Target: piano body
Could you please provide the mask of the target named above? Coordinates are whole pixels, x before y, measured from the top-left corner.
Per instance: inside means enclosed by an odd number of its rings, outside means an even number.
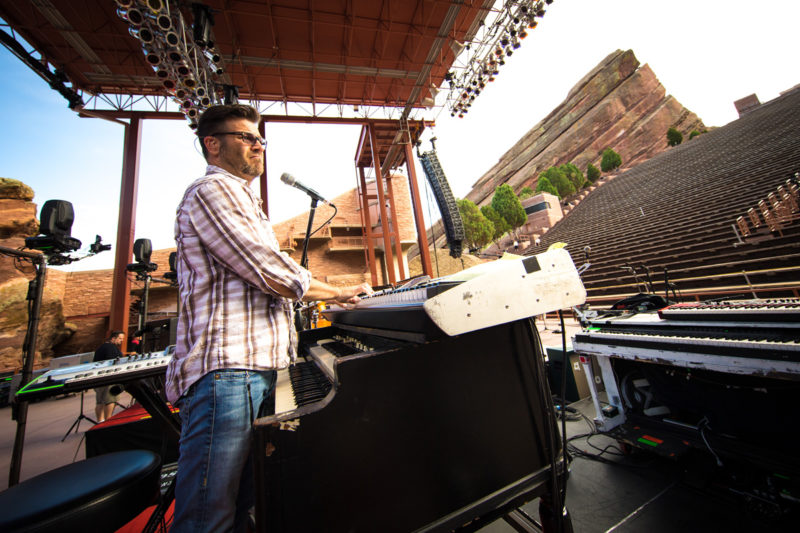
[[[524,503],[549,492],[559,446],[537,333],[529,316],[582,303],[586,295],[573,264],[563,249],[520,260],[505,261],[471,279],[444,279],[374,295],[355,309],[331,312],[332,326],[300,332],[301,362],[279,375],[274,414],[255,421],[256,444],[257,522],[260,531],[393,532],[471,530],[499,517]]]

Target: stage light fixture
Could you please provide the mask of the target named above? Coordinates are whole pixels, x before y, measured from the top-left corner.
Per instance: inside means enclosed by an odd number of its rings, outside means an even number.
[[[224,97],[224,104],[229,105],[238,103],[238,98],[239,94],[238,87],[234,85],[223,85]]]
[[[194,78],[190,77],[186,77],[181,80],[184,86],[189,89],[193,89],[197,84],[196,80]]]
[[[144,16],[140,10],[136,8],[130,8],[126,10],[122,10],[124,13],[124,15],[119,15],[123,18],[128,21],[131,25],[136,27],[141,26],[144,22]],[[120,10],[118,10],[118,14],[120,14]]]
[[[170,71],[162,67],[160,67],[156,72],[156,76],[160,79],[164,79],[169,77],[170,75]]]
[[[163,31],[169,31],[172,27],[172,20],[168,15],[164,14],[159,14],[156,19],[157,26]]]
[[[185,88],[179,88],[175,90],[175,97],[180,100],[186,99],[189,93],[188,92]]]
[[[525,27],[521,28],[518,34],[520,39],[522,39],[526,38],[528,34],[524,28]]]
[[[136,30],[138,37],[143,43],[148,44],[152,43],[156,39],[151,29],[145,26],[141,26]]]
[[[155,14],[159,13],[164,7],[164,4],[162,0],[147,0],[146,5],[151,12]]]
[[[152,250],[152,245],[150,239],[138,239],[134,242],[133,251],[135,262],[127,265],[126,270],[130,272],[135,272],[141,274],[157,270],[158,266],[157,264],[150,262]]]
[[[116,0],[116,2],[117,6],[125,9],[129,8],[133,5],[134,1],[135,0]]]
[[[521,44],[519,40],[515,37],[512,41],[512,48],[515,49],[515,50],[520,48]]]
[[[193,35],[194,41],[200,48],[211,47],[213,43],[210,40],[211,28],[214,24],[213,16],[209,7],[199,3],[193,3],[191,6],[194,20],[193,27]]]
[[[177,281],[177,252],[171,252],[168,259],[170,271],[164,273],[164,278],[173,281]]]
[[[166,43],[170,46],[178,46],[180,42],[180,38],[179,38],[178,34],[172,31],[168,31],[164,37]]]
[[[200,105],[204,107],[208,107],[211,103],[211,101],[209,97],[204,97],[200,98]]]
[[[177,51],[172,50],[167,53],[167,56],[170,61],[170,62],[175,63],[179,62],[183,59],[182,58],[181,54]]]
[[[161,64],[162,60],[161,56],[159,53],[155,52],[148,52],[146,56],[146,60],[149,64],[153,66],[157,66]]]
[[[72,252],[80,248],[81,241],[71,237],[71,230],[74,219],[74,211],[71,203],[63,200],[47,200],[41,208],[39,236],[25,238],[25,247],[41,250],[46,254],[56,254]]]
[[[182,61],[175,65],[176,72],[181,76],[188,76],[191,72],[190,68],[189,67],[186,63]]]

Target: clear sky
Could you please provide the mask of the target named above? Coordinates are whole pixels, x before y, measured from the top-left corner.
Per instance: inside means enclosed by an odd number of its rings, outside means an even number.
[[[800,17],[800,3],[784,0],[745,1],[735,0],[674,0],[668,3],[639,0],[554,0],[545,17],[501,70],[496,82],[483,91],[464,120],[450,117],[448,111],[436,116],[437,126],[424,136],[423,150],[430,150],[429,136],[435,135],[440,160],[456,197],[461,197],[525,133],[564,99],[570,89],[593,67],[615,49],[632,49],[642,64],[649,64],[668,92],[710,126],[720,126],[738,118],[732,102],[755,92],[763,103],[800,82],[800,66],[796,24]],[[99,233],[106,243],[115,244],[122,156],[123,126],[98,119],[80,118],[66,107],[68,103],[8,52],[0,47],[0,113],[6,120],[0,131],[0,176],[18,179],[33,187],[39,208],[48,199],[70,200],[76,212],[72,235],[88,246]],[[280,221],[308,210],[308,197],[287,187],[276,179],[285,171],[330,198],[357,186],[353,163],[359,127],[347,126],[271,125],[267,128],[270,211],[273,221]],[[175,208],[187,184],[203,173],[204,163],[185,121],[144,121],[135,238],[150,238],[155,250],[174,246],[172,235]],[[76,269],[112,268],[112,251],[71,265]],[[424,192],[424,177],[418,165],[418,175]]]

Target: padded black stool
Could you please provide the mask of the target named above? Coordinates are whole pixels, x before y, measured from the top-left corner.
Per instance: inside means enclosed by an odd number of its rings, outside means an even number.
[[[98,456],[61,467],[27,480],[0,493],[0,532],[64,532],[81,531],[112,532],[123,526],[156,500],[159,492],[160,457],[153,452],[144,450],[130,450]]]

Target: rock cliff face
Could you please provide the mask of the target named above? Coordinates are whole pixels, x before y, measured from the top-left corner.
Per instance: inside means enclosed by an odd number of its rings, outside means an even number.
[[[0,259],[0,370],[19,370],[22,365],[22,349],[27,331],[28,317],[28,283],[34,276],[33,266],[29,263],[15,263],[14,258],[3,255]],[[39,229],[36,214],[36,206],[32,201],[34,193],[30,187],[16,180],[0,177],[0,246],[15,249],[23,246],[25,237],[35,235]],[[71,333],[64,325],[63,306],[64,272],[48,270],[40,313],[35,364],[38,368],[52,353],[52,346],[60,342]]]
[[[673,126],[687,136],[693,130],[702,131],[705,127],[700,119],[667,93],[647,64],[641,67],[632,50],[617,50],[606,58],[575,85],[562,103],[510,148],[489,171],[477,180],[467,197],[480,206],[488,204],[497,186],[507,182],[518,193],[525,185],[535,189],[540,174],[549,167],[571,162],[584,172],[589,162],[599,168],[602,150],[612,148],[621,155],[624,167],[631,167],[667,149],[666,130]]]

